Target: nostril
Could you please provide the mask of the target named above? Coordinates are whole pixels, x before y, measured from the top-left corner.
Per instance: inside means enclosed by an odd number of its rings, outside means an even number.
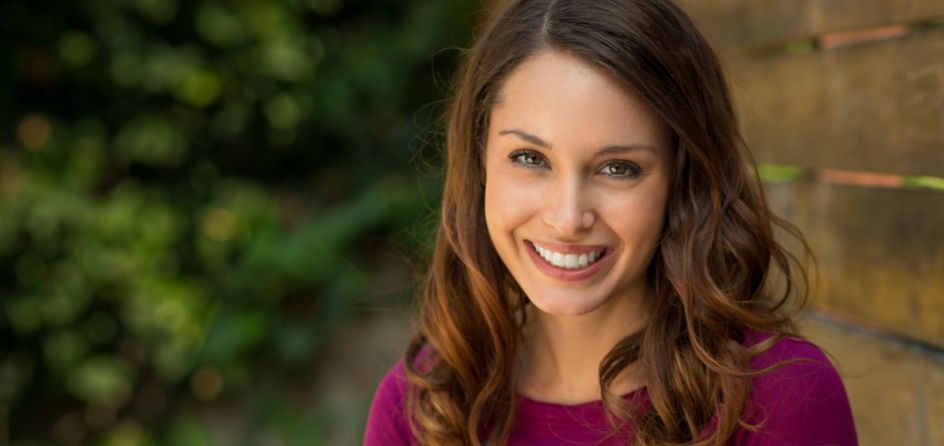
[[[585,231],[594,225],[596,218],[595,213],[591,211],[579,211],[575,212],[557,211],[549,211],[544,214],[543,219],[544,223],[558,231],[560,234],[570,235],[574,233]]]

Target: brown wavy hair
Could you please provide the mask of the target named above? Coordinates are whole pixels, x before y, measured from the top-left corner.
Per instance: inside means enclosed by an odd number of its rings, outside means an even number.
[[[407,404],[412,431],[420,443],[432,445],[505,444],[515,420],[516,398],[514,364],[528,300],[499,258],[489,238],[484,217],[484,153],[489,114],[505,78],[522,60],[548,49],[570,53],[601,67],[642,95],[672,131],[677,145],[662,237],[647,271],[649,315],[646,327],[619,342],[600,364],[601,395],[615,433],[621,423],[633,423],[635,435],[627,444],[723,444],[739,425],[756,430],[741,419],[752,377],[770,370],[749,371],[749,360],[795,330],[790,314],[805,303],[809,281],[801,265],[774,237],[775,225],[794,237],[810,259],[809,248],[797,229],[769,212],[755,166],[741,136],[721,64],[704,37],[683,11],[668,0],[515,0],[489,19],[458,71],[446,125],[446,178],[433,254],[421,292],[419,326],[407,350],[405,363],[410,385]],[[629,403],[608,389],[621,370],[637,361],[642,365],[653,410],[637,414]],[[776,335],[752,347],[743,346],[745,330],[772,331]],[[716,427],[705,430],[716,415]]]

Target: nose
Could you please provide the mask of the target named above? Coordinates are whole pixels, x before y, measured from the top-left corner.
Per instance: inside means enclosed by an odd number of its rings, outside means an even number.
[[[548,196],[543,214],[543,219],[546,224],[554,228],[560,237],[573,237],[591,229],[596,219],[596,214],[593,210],[590,202],[579,180],[574,179],[567,181],[562,180],[558,186],[554,188]]]

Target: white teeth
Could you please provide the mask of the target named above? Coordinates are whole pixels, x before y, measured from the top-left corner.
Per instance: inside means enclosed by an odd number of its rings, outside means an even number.
[[[582,254],[562,254],[534,244],[535,250],[546,260],[550,263],[558,267],[568,269],[581,269],[586,267],[593,263],[600,258],[605,251],[605,247],[588,253]]]
[[[576,268],[578,264],[578,256],[573,254],[569,254],[564,257],[565,261],[565,268],[571,269],[572,268]]]
[[[583,268],[589,265],[589,258],[587,254],[583,254],[581,255],[580,255],[577,261],[578,264],[580,268]]]

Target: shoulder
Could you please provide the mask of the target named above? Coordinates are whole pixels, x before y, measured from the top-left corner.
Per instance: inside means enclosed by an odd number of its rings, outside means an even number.
[[[751,360],[751,370],[758,371],[771,368],[769,372],[755,377],[752,382],[754,397],[769,403],[788,398],[816,398],[826,400],[840,398],[845,399],[845,391],[839,372],[823,351],[818,346],[804,339],[793,337],[784,337],[776,342],[768,349]],[[758,343],[772,337],[771,333],[758,334],[755,339]]]
[[[746,445],[779,444],[822,444],[857,445],[855,428],[847,395],[841,378],[836,368],[820,348],[807,340],[785,336],[751,361],[751,368],[755,371],[773,367],[770,372],[752,378],[751,395],[743,415],[744,420],[760,427],[754,432],[742,430],[737,433],[735,444]],[[747,344],[752,345],[772,337],[772,333],[754,333]]]
[[[364,445],[408,445],[413,443],[406,411],[408,384],[403,357],[386,373],[376,388],[369,411],[364,437]]]

